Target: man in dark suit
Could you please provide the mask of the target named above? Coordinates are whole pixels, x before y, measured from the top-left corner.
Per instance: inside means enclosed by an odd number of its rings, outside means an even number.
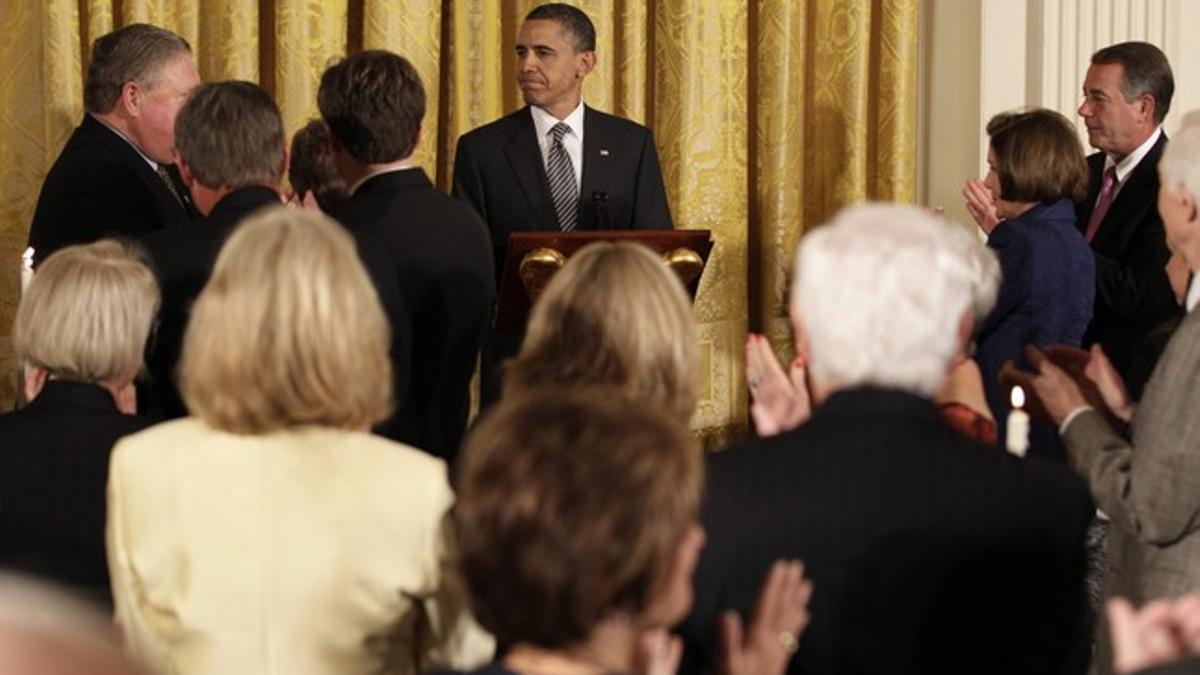
[[[317,97],[321,115],[330,130],[334,160],[350,188],[350,196],[331,213],[355,234],[375,237],[393,259],[398,284],[412,327],[412,372],[408,393],[400,403],[401,431],[400,440],[449,460],[456,455],[466,424],[470,402],[469,387],[495,295],[494,271],[486,227],[472,208],[437,191],[422,170],[411,163],[425,111],[425,93],[418,73],[406,59],[387,51],[365,51],[350,56],[325,70]]]
[[[764,572],[774,559],[801,559],[813,584],[811,619],[788,670],[794,673],[1079,673],[1086,667],[1089,623],[1084,592],[1084,532],[1093,509],[1082,481],[1061,465],[1021,460],[964,437],[943,422],[932,399],[971,331],[972,237],[910,207],[868,205],[851,209],[804,239],[798,258],[791,306],[798,353],[809,354],[808,373],[817,407],[809,419],[792,430],[709,456],[702,520],[708,538],[694,580],[696,604],[681,629],[687,654],[682,672],[694,673],[713,663],[716,623],[722,611],[749,612]],[[750,386],[760,407],[759,388],[768,385],[751,375]],[[780,635],[780,648],[795,648],[794,636]]]
[[[453,195],[469,203],[488,223],[498,272],[502,268],[510,233],[522,231],[669,229],[673,227],[654,141],[649,130],[640,124],[591,109],[582,102],[582,83],[596,63],[594,26],[586,14],[571,5],[552,3],[537,7],[526,16],[517,41],[517,77],[526,107],[460,137],[454,166]],[[516,353],[522,336],[501,334],[491,337],[484,355],[482,391],[485,402],[498,398],[497,364]]]
[[[137,237],[198,215],[173,164],[173,128],[175,116],[200,78],[187,41],[172,32],[145,24],[131,24],[95,40],[85,83],[85,117],[68,141],[45,179],[30,228],[29,245],[34,248],[36,263],[58,249],[71,244],[88,242],[107,236]]]
[[[151,397],[143,402],[143,413],[162,418],[174,418],[188,414],[174,378],[192,305],[207,282],[213,266],[227,238],[243,219],[264,208],[282,206],[277,188],[288,162],[283,125],[278,108],[266,90],[250,82],[228,81],[199,86],[177,117],[175,134],[181,176],[204,217],[147,235],[143,242],[154,264],[163,296],[158,332],[147,359],[151,377]],[[392,355],[397,395],[402,395],[408,379],[409,326],[390,261],[374,240],[361,239],[357,242],[393,327]],[[383,435],[398,435],[398,417],[380,426]]]
[[[1090,242],[1095,256],[1097,289],[1093,318],[1084,339],[1084,346],[1099,343],[1131,387],[1138,392],[1151,373],[1161,347],[1150,355],[1139,353],[1139,345],[1160,324],[1180,314],[1165,269],[1170,255],[1157,205],[1159,187],[1158,164],[1168,139],[1160,127],[1169,109],[1174,87],[1172,72],[1164,54],[1156,46],[1141,42],[1125,42],[1101,49],[1093,55],[1083,84],[1084,100],[1078,111],[1086,123],[1089,143],[1099,151],[1088,157],[1090,179],[1088,195],[1077,206],[1077,221]]]

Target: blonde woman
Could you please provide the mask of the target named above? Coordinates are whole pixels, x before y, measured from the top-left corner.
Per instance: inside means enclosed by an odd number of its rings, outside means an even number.
[[[111,604],[104,546],[105,491],[110,453],[118,438],[145,428],[150,422],[134,415],[136,404],[133,380],[142,365],[142,356],[160,298],[154,275],[135,252],[112,240],[104,241],[65,248],[47,258],[22,299],[12,331],[18,358],[29,367],[24,389],[29,405],[18,411],[0,416],[0,505],[0,566],[51,579],[104,606]]]
[[[196,675],[212,673],[300,674],[413,673],[433,664],[474,664],[491,657],[492,641],[472,620],[453,568],[447,512],[453,499],[442,460],[365,432],[390,411],[392,395],[386,319],[349,235],[320,213],[278,207],[248,220],[229,238],[191,315],[181,365],[181,392],[193,416],[163,424],[123,441],[114,452],[109,490],[109,551],[118,620],[131,647],[165,672]]]
[[[660,257],[639,244],[597,242],[577,252],[553,278],[533,309],[521,351],[505,370],[504,397],[549,386],[571,387],[586,385],[612,386],[623,391],[632,400],[656,405],[686,424],[693,414],[698,398],[698,337],[693,311],[683,284]]]

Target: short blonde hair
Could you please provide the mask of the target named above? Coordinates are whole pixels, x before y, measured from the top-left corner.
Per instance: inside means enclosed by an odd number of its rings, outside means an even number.
[[[555,275],[533,309],[521,352],[505,369],[504,395],[549,385],[564,386],[594,385],[620,388],[634,400],[654,404],[687,422],[695,409],[698,393],[698,333],[691,305],[681,281],[660,257],[639,244],[596,242],[582,249]]]
[[[102,240],[91,244],[71,246],[57,251],[44,261],[21,300],[13,330],[14,347],[19,358],[60,378],[94,383],[105,382],[125,384],[141,367],[146,344],[160,301],[159,290],[153,273],[137,250],[114,240]]]
[[[236,434],[257,434],[307,424],[346,428],[361,428],[385,418],[392,408],[392,369],[388,354],[389,328],[376,291],[360,261],[353,240],[339,225],[319,213],[276,207],[246,220],[224,244],[208,283],[195,302],[185,338],[180,370],[181,393],[189,409],[211,426]]]

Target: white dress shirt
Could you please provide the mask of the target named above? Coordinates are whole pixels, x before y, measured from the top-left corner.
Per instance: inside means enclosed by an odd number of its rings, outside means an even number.
[[[143,153],[136,143],[135,143],[123,133],[114,127],[106,123],[98,117],[93,115],[94,120],[95,119],[127,143],[157,172],[158,170],[158,163]],[[91,113],[86,113],[90,115]]]
[[[574,170],[577,190],[581,190],[582,154],[584,127],[584,105],[582,99],[575,109],[563,120],[559,120],[544,110],[536,106],[530,107],[540,151],[544,165],[548,169],[549,153],[552,142],[551,129],[561,121],[565,123],[570,127],[570,131],[563,136],[562,142]]]

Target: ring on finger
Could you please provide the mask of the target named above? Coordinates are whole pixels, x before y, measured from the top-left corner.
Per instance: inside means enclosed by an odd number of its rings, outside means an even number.
[[[789,655],[794,654],[798,648],[798,640],[796,635],[789,631],[781,631],[778,636],[778,642],[782,649]]]

